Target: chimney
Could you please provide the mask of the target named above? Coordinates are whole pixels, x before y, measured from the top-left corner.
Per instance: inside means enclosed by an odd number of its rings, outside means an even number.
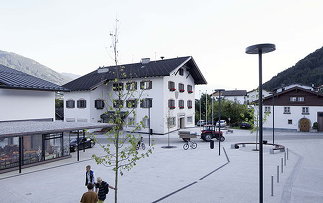
[[[148,64],[150,62],[150,58],[142,58],[141,60],[141,64]]]

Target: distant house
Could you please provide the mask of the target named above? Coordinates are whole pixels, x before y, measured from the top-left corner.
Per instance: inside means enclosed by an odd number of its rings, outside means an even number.
[[[278,93],[292,88],[297,87],[309,90],[314,91],[314,88],[309,86],[298,84],[293,84],[285,86],[284,86],[277,89],[276,92]]]
[[[253,103],[254,102],[258,101],[259,97],[259,91],[257,89],[253,89],[255,90],[252,90],[248,92],[247,91],[246,98],[246,102],[248,105]],[[270,91],[262,90],[262,98],[264,98],[270,95],[272,93],[268,92]]]
[[[298,86],[294,86],[294,87],[286,89],[283,91],[276,93],[273,101],[273,95],[264,98],[263,103],[263,111],[269,115],[263,125],[264,128],[272,128],[273,122],[273,103],[274,105],[274,123],[275,129],[287,129],[308,132],[312,127],[314,122],[318,122],[319,131],[323,131],[323,94],[306,89]]]
[[[69,145],[70,137],[70,131],[95,128],[106,127],[102,125],[85,123],[80,124],[78,123],[70,124],[72,123],[55,122],[55,91],[66,91],[66,89],[50,82],[46,81],[2,65],[0,65],[0,157],[0,173],[17,168],[21,171],[21,168],[41,163],[45,163],[54,160],[70,157]]]
[[[226,90],[222,92],[221,91],[221,96],[226,100],[241,104],[245,104],[246,94],[247,91],[245,90]],[[215,96],[213,97],[217,98],[219,94],[218,92],[215,92],[210,95]]]
[[[194,60],[193,57],[183,57],[152,61],[148,58],[142,59],[140,63],[127,64],[123,65],[100,68],[63,86],[71,91],[64,94],[65,105],[64,112],[65,121],[70,122],[109,122],[109,118],[115,113],[114,108],[115,104],[122,105],[124,114],[134,108],[136,113],[135,115],[131,114],[126,119],[127,124],[125,130],[134,130],[133,123],[143,122],[144,126],[138,131],[147,133],[151,128],[154,134],[162,134],[182,128],[194,126],[195,116],[195,85],[203,84],[207,83]],[[132,91],[130,96],[119,101],[115,92],[119,90],[124,93]],[[117,72],[122,72],[119,78],[120,80],[116,82]]]

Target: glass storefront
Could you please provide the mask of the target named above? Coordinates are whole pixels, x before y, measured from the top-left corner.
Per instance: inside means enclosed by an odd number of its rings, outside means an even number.
[[[21,148],[22,152],[22,165],[26,165],[34,163],[48,160],[70,155],[69,145],[70,141],[70,133],[68,132],[61,133],[45,134],[26,135],[22,137],[22,144]],[[11,168],[19,166],[19,137],[8,137],[4,138],[0,138],[0,170]]]

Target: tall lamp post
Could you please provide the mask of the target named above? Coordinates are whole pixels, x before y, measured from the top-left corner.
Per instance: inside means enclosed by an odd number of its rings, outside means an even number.
[[[200,108],[200,122],[201,122],[201,109],[202,97],[201,90],[199,90],[200,100],[199,98]],[[201,123],[200,123],[200,127],[201,127]]]
[[[259,103],[259,203],[263,203],[263,112],[262,105],[263,107],[262,96],[262,54],[264,54],[276,50],[276,48],[274,44],[258,44],[247,47],[245,52],[248,54],[258,54],[259,60],[259,97],[258,95]]]
[[[272,103],[273,101],[272,106],[273,108],[272,113],[273,121],[272,119],[273,124],[272,122],[272,129],[273,127],[272,131],[273,135],[273,139],[272,143],[275,144],[274,140],[275,142],[274,135],[275,137],[274,132],[275,134],[274,130],[275,132],[274,118],[275,104],[274,98],[275,96],[275,91],[274,89],[272,94],[273,98]]]
[[[220,147],[221,147],[220,145],[221,139],[220,135],[222,134],[220,134],[221,130],[220,132],[221,126],[221,122],[220,124],[221,116],[221,92],[226,91],[223,89],[217,89],[214,91],[218,93],[219,108],[218,111],[218,116],[219,132],[219,137],[218,141],[219,147],[219,157],[221,153]]]

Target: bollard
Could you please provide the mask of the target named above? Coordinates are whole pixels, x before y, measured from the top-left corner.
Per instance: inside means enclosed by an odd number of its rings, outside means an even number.
[[[281,158],[281,173],[283,173],[283,158]]]
[[[284,164],[286,167],[286,152],[284,152]]]
[[[287,149],[287,161],[288,159],[288,147]]]
[[[279,183],[279,165],[277,165],[277,183]]]
[[[273,185],[273,178],[275,177],[271,176],[271,196],[274,196]]]
[[[212,139],[210,142],[210,149],[214,149],[214,141]]]

